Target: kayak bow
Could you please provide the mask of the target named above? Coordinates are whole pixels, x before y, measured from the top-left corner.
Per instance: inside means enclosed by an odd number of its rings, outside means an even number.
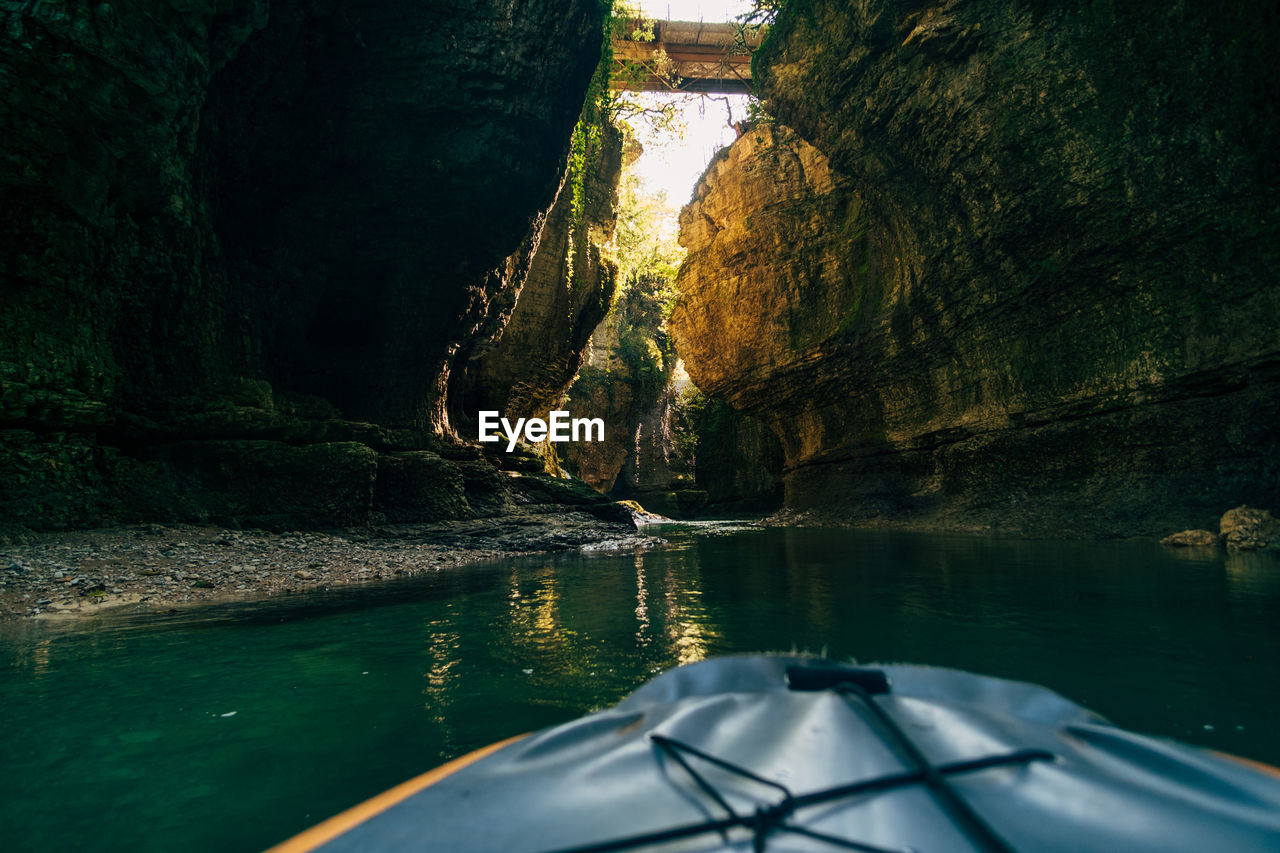
[[[1122,730],[1046,688],[946,669],[897,665],[863,668],[798,657],[749,656],[714,659],[674,669],[654,679],[615,706],[560,726],[488,747],[410,781],[275,848],[272,853],[423,850],[602,853],[615,850],[708,851],[713,850],[1026,851],[1280,851],[1280,777],[1273,768]]]

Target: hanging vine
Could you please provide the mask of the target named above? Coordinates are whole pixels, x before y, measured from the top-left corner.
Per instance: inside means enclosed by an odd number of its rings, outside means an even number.
[[[585,239],[586,213],[586,180],[600,152],[602,124],[610,120],[613,96],[610,90],[610,79],[613,63],[612,37],[615,20],[613,13],[614,0],[599,0],[603,18],[601,57],[589,84],[582,112],[571,137],[567,179],[570,196],[570,219],[566,262],[567,270],[567,285],[571,295],[575,287],[575,264],[577,247]]]

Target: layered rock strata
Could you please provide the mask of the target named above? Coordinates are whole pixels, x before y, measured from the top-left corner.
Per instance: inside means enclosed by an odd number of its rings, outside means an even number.
[[[682,221],[682,240],[691,252],[679,279],[683,298],[673,317],[678,348],[698,386],[767,421],[786,449],[787,506],[819,517],[1077,533],[1154,533],[1197,520],[1206,526],[1235,503],[1275,504],[1280,483],[1280,344],[1275,149],[1275,64],[1266,47],[1276,16],[1262,9],[1071,7],[972,0],[932,4],[810,2],[789,4],[756,60],[756,78],[769,108],[805,140],[762,129],[745,134],[707,173]]]
[[[566,445],[561,454],[561,464],[584,482],[603,494],[611,492],[634,444],[634,432],[639,410],[649,403],[653,392],[648,382],[642,387],[630,364],[621,357],[621,334],[629,300],[627,293],[591,336],[582,367],[568,392],[566,403],[572,410],[588,417],[601,417],[606,425],[604,442]]]
[[[706,494],[706,503],[702,510],[707,515],[771,512],[781,507],[784,494],[782,470],[784,461],[782,447],[776,435],[760,420],[737,411],[719,398],[704,398],[691,414],[692,430],[697,439],[694,464],[695,486]]]
[[[749,129],[711,162],[680,217],[680,243],[689,250],[676,281],[680,295],[670,320],[677,348],[695,385],[705,394],[725,401],[735,410],[761,420],[780,440],[789,465],[805,452],[805,441],[815,444],[832,437],[848,416],[840,407],[848,400],[839,376],[821,374],[848,331],[876,310],[878,297],[868,270],[869,252],[865,211],[847,178],[833,171],[824,156],[783,126],[762,125]],[[741,461],[755,454],[738,452],[735,474],[765,485],[759,471]],[[770,441],[748,427],[742,439],[765,448]],[[793,384],[779,378],[808,368],[808,373]]]
[[[43,529],[135,519],[210,520],[282,525],[359,522],[415,506],[425,513],[468,516],[530,497],[502,486],[471,491],[473,481],[497,478],[493,466],[451,448],[447,394],[453,361],[476,340],[496,335],[536,248],[542,222],[562,180],[569,139],[601,48],[600,5],[594,1],[448,4],[233,0],[213,5],[0,4],[0,206],[6,211],[0,241],[0,523]]]
[[[758,420],[730,408],[722,399],[706,397],[692,384],[678,359],[664,377],[665,381],[649,404],[634,414],[627,448],[609,494],[617,498],[639,502],[646,510],[674,518],[684,518],[777,510],[782,504],[782,453],[776,437]]]
[[[646,404],[637,410],[628,426],[628,448],[609,494],[624,499],[637,501],[648,511],[675,518],[694,516],[706,508],[707,494],[696,481],[696,434],[689,417],[688,392],[692,391],[687,379],[677,378],[684,370],[677,364],[661,373],[656,389],[646,396]]]
[[[1271,45],[1280,34],[1280,20],[1271,4],[1059,4],[982,0],[918,3],[813,1],[789,5],[757,59],[758,83],[770,109],[851,176],[867,204],[874,269],[883,281],[884,307],[850,350],[851,433],[871,440],[825,439],[794,456],[790,484],[795,504],[810,506],[839,494],[856,507],[1012,526],[1150,534],[1193,518],[1206,525],[1239,500],[1274,505],[1280,480],[1276,417],[1280,412],[1280,297],[1276,157],[1280,72]]]
[[[480,410],[495,410],[512,420],[543,415],[559,404],[584,359],[590,337],[608,311],[616,286],[616,264],[608,256],[606,246],[612,241],[616,218],[618,185],[623,165],[623,136],[618,128],[606,120],[589,133],[596,139],[587,156],[577,200],[572,177],[565,182],[545,222],[527,274],[509,317],[495,342],[483,342],[467,355],[465,370],[459,377],[452,420],[461,433],[474,435],[474,422]]]

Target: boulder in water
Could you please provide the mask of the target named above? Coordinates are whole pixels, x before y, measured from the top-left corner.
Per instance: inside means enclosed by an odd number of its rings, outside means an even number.
[[[1188,529],[1168,536],[1160,540],[1162,545],[1174,547],[1211,546],[1218,544],[1219,536],[1210,531],[1202,529]]]
[[[1280,549],[1280,523],[1268,510],[1250,508],[1246,504],[1224,513],[1220,522],[1220,532],[1226,543],[1228,548],[1237,550]]]

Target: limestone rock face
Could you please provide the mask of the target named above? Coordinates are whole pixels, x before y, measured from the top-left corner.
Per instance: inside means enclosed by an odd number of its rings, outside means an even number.
[[[716,490],[724,500],[731,493],[769,495],[769,465],[748,460],[768,460],[774,439],[754,425],[762,422],[779,438],[788,463],[822,452],[825,447],[843,440],[842,430],[852,422],[846,385],[858,382],[858,365],[847,356],[849,336],[865,329],[883,297],[868,265],[870,254],[864,205],[847,178],[833,171],[826,157],[783,126],[761,126],[750,129],[709,165],[681,219],[680,241],[689,251],[676,281],[681,294],[670,320],[677,348],[699,390],[760,421],[733,418],[713,403],[703,417],[706,439],[699,447],[699,471],[715,466],[726,475]]]
[[[1266,548],[1274,548],[1280,546],[1280,520],[1275,519],[1269,511],[1251,508],[1246,505],[1230,510],[1222,516],[1220,523],[1220,533],[1229,548],[1239,550],[1252,550]]]
[[[762,421],[734,410],[719,398],[706,398],[687,416],[692,431],[697,437],[694,470],[696,487],[707,494],[706,514],[717,514],[774,511],[782,505],[783,493],[782,471],[783,451],[777,437]]]
[[[526,276],[509,318],[494,344],[479,344],[469,357],[454,400],[454,424],[467,435],[480,410],[496,410],[510,419],[544,415],[558,403],[583,362],[589,338],[608,310],[616,284],[616,266],[606,255],[605,245],[611,241],[616,220],[617,188],[622,169],[623,143],[621,131],[607,123],[598,128],[599,140],[581,187],[581,214],[575,218],[572,177],[566,180],[544,224]]]
[[[601,47],[601,15],[597,0],[466,3],[229,0],[215,4],[0,3],[0,208],[5,211],[0,241],[0,517],[40,528],[152,517],[285,520],[247,497],[274,493],[268,472],[280,471],[305,522],[343,522],[373,512],[369,495],[377,454],[433,450],[448,434],[447,383],[456,354],[504,320],[502,295],[519,284],[564,171],[568,141]],[[303,476],[318,458],[337,460],[329,472]],[[403,470],[410,461],[396,457],[387,470]]]
[[[680,286],[689,296],[676,315],[680,350],[696,383],[774,426],[786,449],[788,505],[838,516],[1074,532],[1157,532],[1190,519],[1207,528],[1225,504],[1275,502],[1280,481],[1280,323],[1280,243],[1277,234],[1277,67],[1269,47],[1278,22],[1267,4],[1075,5],[968,0],[923,3],[806,1],[787,5],[755,60],[755,81],[770,111],[826,156],[862,219],[829,215],[814,249],[800,210],[779,219],[769,204],[794,181],[746,151],[756,144],[748,133],[708,173],[683,226],[691,253],[717,259],[691,266]],[[751,233],[770,218],[773,237]]]
[[[273,6],[268,23],[214,81],[205,113],[205,144],[213,161],[215,219],[237,289],[249,291],[269,282],[272,309],[249,339],[262,341],[269,374],[277,383],[330,400],[349,418],[443,429],[446,425],[446,391],[453,359],[477,335],[486,333],[527,269],[543,220],[562,179],[569,138],[599,53],[599,4],[590,0],[512,4],[492,0],[463,4],[388,2],[355,5],[330,1]]]
[[[680,217],[680,242],[689,252],[676,279],[680,297],[670,319],[676,346],[695,385],[706,394],[724,398],[732,407],[762,418],[779,432],[790,458],[820,451],[825,435],[797,434],[782,424],[805,410],[821,407],[820,393],[841,378],[830,373],[826,361],[845,333],[873,312],[878,296],[868,292],[866,224],[862,204],[847,179],[832,171],[826,157],[786,128],[765,126],[749,130],[710,164]],[[834,392],[832,402],[841,404],[843,395]]]
[[[759,421],[732,409],[724,401],[704,396],[692,384],[679,361],[662,376],[664,383],[655,390],[616,380],[613,384],[639,391],[642,404],[629,410],[617,421],[625,426],[621,451],[613,456],[611,444],[573,446],[575,467],[593,473],[604,472],[608,479],[608,493],[617,498],[635,500],[649,511],[676,518],[778,509],[781,504],[781,449],[775,436]],[[605,459],[614,464],[606,470]]]
[[[651,395],[645,394],[647,404],[640,407],[629,424],[628,449],[611,491],[614,496],[639,501],[646,509],[670,517],[688,517],[705,509],[708,495],[695,482],[696,455],[693,426],[687,419],[686,398],[688,379],[676,379],[677,366],[663,372],[661,383]]]
[[[604,442],[569,444],[563,448],[562,463],[580,479],[602,493],[610,494],[634,444],[634,428],[640,406],[651,394],[650,387],[640,387],[639,379],[619,354],[621,324],[626,313],[627,296],[622,296],[623,303],[609,313],[593,334],[585,353],[584,363],[568,393],[567,405],[579,417],[601,417],[606,425]]]

